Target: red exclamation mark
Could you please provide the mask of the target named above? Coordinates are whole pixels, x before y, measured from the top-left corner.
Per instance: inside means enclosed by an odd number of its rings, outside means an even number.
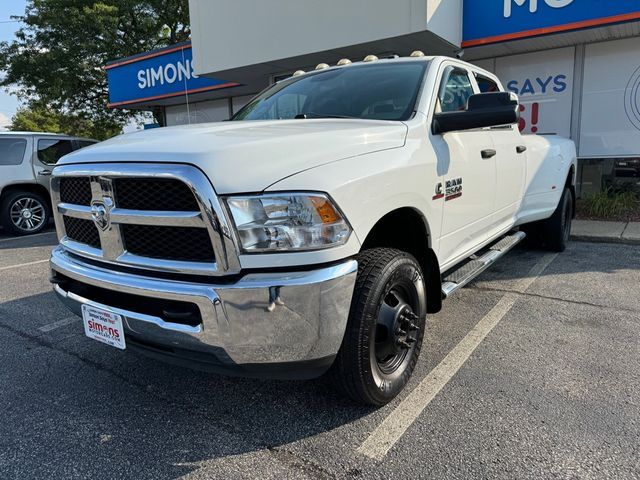
[[[533,134],[537,133],[538,129],[537,125],[539,120],[539,104],[534,102],[531,106],[531,125],[532,123],[531,131]]]
[[[522,115],[521,116],[519,122],[519,131],[522,132],[525,130],[526,126],[526,122]],[[520,112],[523,113],[526,109],[526,108],[522,103],[519,107]]]

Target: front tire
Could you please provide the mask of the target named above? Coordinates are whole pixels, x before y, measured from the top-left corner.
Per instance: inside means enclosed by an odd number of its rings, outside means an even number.
[[[46,199],[40,194],[33,192],[18,191],[8,194],[2,201],[0,205],[0,222],[7,231],[12,234],[21,236],[35,234],[41,232],[48,224],[50,217],[50,210]]]
[[[339,389],[355,401],[380,407],[397,396],[406,385],[415,367],[422,346],[426,317],[426,288],[423,273],[420,266],[413,256],[399,250],[384,248],[363,251],[358,258],[358,273],[348,321],[342,345],[330,373]]]

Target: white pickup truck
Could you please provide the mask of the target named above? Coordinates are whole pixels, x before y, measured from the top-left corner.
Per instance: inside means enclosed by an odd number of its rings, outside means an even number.
[[[569,238],[575,194],[576,153],[573,142],[553,136],[521,136],[518,129],[519,107],[516,95],[504,91],[497,77],[464,61],[414,53],[411,57],[377,60],[374,56],[353,64],[346,60],[331,69],[323,63],[313,72],[300,72],[262,92],[228,122],[165,128],[121,136],[64,157],[52,174],[52,196],[60,244],[51,257],[52,281],[60,299],[82,318],[87,336],[121,349],[133,348],[155,357],[193,367],[239,375],[310,379],[327,372],[339,388],[357,401],[380,406],[394,398],[407,383],[420,353],[427,314],[438,312],[444,299],[490,265],[529,233],[553,251],[563,251]]]

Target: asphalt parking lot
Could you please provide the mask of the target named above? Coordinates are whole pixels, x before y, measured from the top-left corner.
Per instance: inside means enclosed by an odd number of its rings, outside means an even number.
[[[12,478],[316,478],[640,478],[640,246],[575,243],[559,256],[520,247],[447,302],[442,313],[428,318],[428,331],[420,362],[407,391],[393,403],[379,410],[355,406],[333,392],[326,380],[307,382],[280,382],[226,378],[157,363],[131,352],[124,353],[85,338],[80,320],[71,316],[54,298],[48,280],[47,256],[56,239],[53,231],[35,237],[15,239],[0,235],[0,478]]]

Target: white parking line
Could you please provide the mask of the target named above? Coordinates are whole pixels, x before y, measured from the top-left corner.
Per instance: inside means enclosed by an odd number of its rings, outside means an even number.
[[[31,238],[39,237],[40,236],[56,234],[56,231],[51,231],[47,232],[42,233],[25,236],[21,236],[6,238],[0,239],[0,243],[2,243],[12,241],[23,240]]]
[[[514,292],[510,292],[504,295],[492,309],[460,342],[385,419],[369,436],[356,451],[376,460],[382,460],[387,453],[396,443],[435,397],[463,365],[488,334],[492,331],[510,310],[516,302],[519,293],[524,293],[527,289],[555,259],[558,254],[547,254],[533,267],[525,278],[518,280],[514,286]]]
[[[38,328],[39,331],[46,333],[73,323],[79,322],[80,318],[77,316],[71,316],[55,322],[51,323]]]
[[[49,262],[49,259],[48,259],[36,261],[20,264],[1,267],[0,266],[0,271],[8,270],[22,267],[40,264],[44,263]]]

